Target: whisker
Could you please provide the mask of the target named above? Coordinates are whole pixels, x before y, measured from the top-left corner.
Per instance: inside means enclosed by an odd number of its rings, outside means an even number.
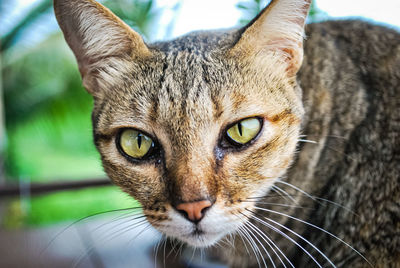
[[[308,209],[312,210],[316,208],[308,207],[300,206],[284,204],[271,202],[265,202],[257,201],[257,204],[269,205],[285,207],[294,208]],[[254,201],[250,201],[242,200],[242,202],[252,202]]]
[[[83,223],[75,228],[79,235],[79,239],[82,243],[85,249],[87,249],[91,247],[91,253],[93,253],[88,256],[88,259],[92,265],[102,267],[104,266],[102,261],[100,255],[99,255],[96,247],[90,245],[94,245],[93,237],[86,227],[88,227]]]
[[[225,236],[224,238],[219,241],[224,244],[226,246],[232,247],[230,246],[233,246],[229,243],[227,238]]]
[[[273,195],[267,194],[267,195],[260,197],[249,197],[242,201],[243,202],[256,202],[259,204],[272,205],[285,207],[289,207],[307,209],[314,209],[316,208],[299,206],[284,204],[276,203],[270,202],[272,203],[266,202],[261,202],[258,200],[262,200],[268,198],[274,198],[280,196],[281,196],[281,194],[277,195]],[[345,210],[354,215],[358,217],[359,217],[359,215],[349,208],[341,204],[324,198],[314,196],[310,196],[313,200],[322,201],[338,207]],[[316,202],[322,206],[326,206],[327,205],[321,202]],[[291,196],[298,196],[295,194],[291,194]],[[307,194],[304,195],[308,196]],[[281,182],[283,181],[278,181]],[[303,194],[305,193],[300,193]]]
[[[237,230],[237,234],[238,234],[240,239],[241,239],[244,246],[249,257],[251,255],[249,250],[248,249],[248,248],[245,241],[244,240],[242,236],[242,232],[240,230],[240,229]]]
[[[219,248],[223,249],[222,245],[219,243],[222,241],[217,241],[213,246],[217,248]]]
[[[164,239],[164,243],[162,244],[164,244],[163,249],[163,267],[165,268],[166,266],[166,249],[167,241],[168,240]]]
[[[348,157],[353,160],[357,160],[356,159],[345,153],[330,146],[325,143],[325,147],[337,153],[339,153]],[[298,139],[299,142],[309,143],[314,144],[318,144],[318,142],[311,140],[302,139]],[[337,138],[346,140],[347,138],[345,137],[332,135],[328,135],[325,137]]]
[[[305,252],[318,266],[318,267],[322,268],[322,267],[318,261],[302,246],[296,241],[285,233],[280,230],[274,226],[268,223],[252,214],[252,218],[261,223],[267,227],[280,234],[287,239],[293,243]],[[253,213],[252,211],[248,210],[249,212]]]
[[[278,183],[281,183],[290,187],[296,190],[310,198],[314,200],[315,201],[317,200],[310,194],[309,194],[303,190],[294,185],[287,182],[283,181],[279,179],[275,181]]]
[[[112,210],[95,213],[84,217],[75,221],[68,225],[56,234],[41,251],[39,255],[40,258],[42,256],[44,252],[46,252],[49,247],[53,244],[55,240],[59,237],[65,232],[73,226],[89,218],[101,215],[108,213],[124,211],[129,210],[141,209],[141,207],[133,207],[129,208],[125,208]]]
[[[166,258],[170,258],[169,257],[173,252],[175,252],[175,249],[177,245],[175,240],[173,239],[171,239],[170,242],[172,246],[172,250],[171,248],[169,252],[166,257]],[[166,240],[165,245],[167,242]]]
[[[204,260],[204,254],[203,256],[204,252],[204,249],[203,248],[199,248],[200,254],[200,262],[202,263]]]
[[[235,248],[234,240],[232,234],[233,233],[229,233],[227,237],[227,240],[229,244],[232,248]]]
[[[297,204],[297,201],[288,193],[279,187],[275,185],[274,185],[270,188],[275,189],[279,191],[289,198],[293,203]]]
[[[126,214],[119,215],[116,217],[98,226],[91,231],[92,232],[94,232],[98,230],[107,225],[109,225],[117,221],[128,218],[134,216],[135,216],[140,213],[134,212],[130,212],[128,213],[124,213]],[[136,214],[133,214],[134,213]]]
[[[320,250],[313,244],[302,236],[296,232],[288,228],[282,224],[279,223],[273,220],[268,218],[269,217],[264,217],[264,219],[265,219],[272,222],[277,225],[293,234],[308,244],[324,257],[332,266],[332,267],[336,267],[330,259]]]
[[[272,185],[271,188],[272,191],[276,192],[278,196],[284,198],[282,199],[288,200],[288,198],[284,195],[276,188],[275,189],[274,185]]]
[[[192,264],[196,250],[198,248],[193,248],[192,251],[192,255],[189,261],[189,265],[189,266],[193,266],[191,265],[190,264]]]
[[[273,251],[281,262],[285,268],[286,268],[286,265],[271,245],[271,244],[277,249],[279,253],[281,253],[288,263],[294,268],[294,266],[284,253],[281,250],[273,241],[270,237],[269,237],[263,232],[255,225],[249,221],[247,222],[253,226],[253,227],[257,229],[259,234],[267,244]],[[240,213],[243,215],[249,219],[251,218],[243,213]],[[268,241],[264,240],[267,239]],[[264,237],[266,238],[263,238]]]
[[[276,214],[287,217],[296,221],[298,221],[314,228],[323,232],[336,239],[351,249],[355,252],[361,257],[369,264],[372,266],[372,264],[358,251],[353,247],[343,240],[337,236],[322,228],[313,224],[295,217],[290,215],[272,210],[267,209],[258,207],[254,207],[257,209],[258,209]],[[267,219],[271,221],[273,220],[269,219]]]
[[[125,231],[127,232],[133,229],[138,227],[138,226],[145,225],[143,224],[148,223],[148,225],[142,229],[139,233],[129,240],[131,241],[128,242],[128,246],[131,243],[138,237],[143,233],[148,230],[148,229],[152,227],[151,223],[157,222],[159,220],[156,220],[152,222],[147,222],[147,220],[143,223],[138,224],[140,225],[131,228]]]
[[[323,198],[317,197],[313,197],[318,200],[323,201],[336,206],[345,210],[358,217],[359,217],[359,215],[349,208],[345,206],[344,206],[339,203]],[[322,205],[324,205],[323,203]]]
[[[265,261],[259,248],[254,240],[251,235],[251,233],[245,225],[242,226],[244,232],[247,234],[249,240],[255,251],[255,255],[257,259],[257,261],[259,265],[259,267],[261,267],[261,263],[260,262],[259,263],[260,257],[264,265],[264,267],[267,267]]]
[[[245,235],[243,236],[249,244],[253,252],[259,267],[261,267],[261,264],[258,256],[259,254],[257,250],[259,249],[255,246],[254,245],[254,240],[251,238],[246,229],[244,226],[240,226],[242,227],[239,227],[238,231],[242,232]]]
[[[105,241],[110,241],[114,239],[122,234],[131,230],[139,226],[145,224],[143,223],[148,223],[147,220],[142,220],[142,221],[126,226],[117,231],[105,236],[106,237],[102,237],[98,240],[103,244],[107,242]],[[78,257],[78,259],[74,262],[73,267],[77,267],[84,258],[90,254],[95,249],[95,245],[94,245],[89,248],[83,253]]]
[[[161,237],[153,248],[155,254],[154,255],[154,261],[155,265],[153,266],[157,267],[157,262],[158,250],[161,243],[162,243],[163,237]]]
[[[268,251],[264,246],[262,242],[258,239],[256,235],[257,233],[258,235],[257,231],[256,234],[255,234],[250,231],[253,230],[254,232],[254,228],[252,228],[248,223],[250,222],[246,222],[245,225],[249,228],[251,228],[247,230],[250,232],[250,233],[254,238],[260,245],[264,251],[267,255],[267,256],[272,264],[274,268],[276,268],[276,266],[273,260]],[[261,252],[261,250],[259,250],[261,258],[263,259],[263,263],[268,267],[265,262],[264,257]],[[262,236],[261,237],[262,239]]]
[[[318,142],[311,140],[302,139],[298,139],[299,142],[309,143],[314,144],[318,144]]]
[[[144,215],[136,216],[134,218],[122,219],[120,220],[123,221],[116,224],[117,225],[112,226],[106,230],[104,230],[100,236],[101,239],[105,239],[107,237],[119,232],[120,230],[115,231],[114,233],[110,234],[109,233],[118,227],[123,225],[127,223],[133,222],[135,222],[130,225],[126,226],[129,228],[129,226],[134,226],[132,225],[138,224],[137,220],[142,219],[142,221],[140,222],[145,222],[146,220],[142,218],[145,218],[146,217]]]
[[[182,255],[182,251],[184,244],[183,242],[177,241],[180,243],[180,247],[179,247],[175,256],[175,258],[177,258],[179,253],[180,257]]]
[[[248,221],[249,222],[245,222],[245,226],[246,225],[260,236],[273,251],[278,257],[283,264],[285,268],[287,267],[285,265],[275,251],[271,246],[259,232],[257,227],[252,224]],[[272,258],[269,253],[263,245],[256,237],[254,234],[253,235],[257,240],[263,249],[266,253],[272,264],[274,268],[276,268],[276,266]],[[261,233],[262,235],[262,232]]]

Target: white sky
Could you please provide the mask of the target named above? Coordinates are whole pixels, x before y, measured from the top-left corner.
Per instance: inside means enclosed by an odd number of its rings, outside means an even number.
[[[399,28],[400,26],[400,0],[317,0],[316,3],[319,8],[324,11],[329,15],[333,17],[343,17],[352,16],[365,17],[381,22],[394,25]]]
[[[193,30],[221,28],[228,28],[236,25],[241,16],[241,12],[235,7],[239,0],[182,0],[182,5],[178,13],[175,18],[175,24],[171,36],[175,37]],[[317,7],[332,17],[347,17],[351,16],[364,17],[380,22],[394,25],[400,29],[400,0],[316,0]],[[10,5],[4,7],[0,16],[0,33],[2,34],[19,20],[37,0],[15,0],[13,1],[6,1]],[[37,31],[43,36],[57,28],[54,17],[46,18],[46,22],[38,25]],[[159,21],[160,25],[167,25],[173,17],[172,12],[166,9]],[[161,7],[172,7],[179,0],[156,0],[157,5]],[[160,31],[156,35],[156,39],[163,39],[165,34],[165,28],[164,32]]]
[[[235,7],[239,0],[203,0],[199,1],[193,0],[185,0],[183,3],[173,34],[175,36],[183,34],[193,30],[200,29],[226,28],[235,26],[241,16],[241,12]],[[394,25],[400,28],[400,0],[316,0],[317,7],[332,17],[365,17],[376,21]],[[167,2],[165,0],[159,2]]]

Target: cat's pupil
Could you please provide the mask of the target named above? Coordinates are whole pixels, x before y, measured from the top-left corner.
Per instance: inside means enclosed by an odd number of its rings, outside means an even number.
[[[141,148],[142,140],[142,134],[138,134],[137,139],[138,148],[140,149]]]
[[[238,129],[240,137],[241,136],[243,136],[242,131],[242,125],[240,121],[238,124]]]

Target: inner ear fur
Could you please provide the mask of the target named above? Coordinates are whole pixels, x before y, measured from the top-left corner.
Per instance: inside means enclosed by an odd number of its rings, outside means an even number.
[[[230,54],[240,58],[244,58],[252,60],[267,55],[274,55],[283,64],[289,76],[294,76],[300,68],[303,58],[303,48],[304,28],[305,22],[311,2],[311,0],[272,0],[270,4],[251,22],[244,28],[240,38],[233,48],[229,52]],[[258,65],[261,62],[257,60]]]
[[[92,0],[54,0],[54,8],[56,17],[66,40],[73,52],[77,60],[80,72],[83,79],[83,83],[86,88],[91,94],[95,94],[92,82],[95,76],[105,72],[113,73],[112,68],[118,68],[118,61],[133,59],[138,57],[142,58],[150,55],[150,51],[139,34],[134,31],[107,8],[100,4]]]

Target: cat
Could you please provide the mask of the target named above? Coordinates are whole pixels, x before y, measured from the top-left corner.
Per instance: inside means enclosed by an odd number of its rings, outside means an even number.
[[[114,183],[140,202],[147,220],[164,235],[195,248],[207,248],[209,254],[232,267],[400,267],[400,110],[400,34],[395,30],[359,21],[331,21],[304,26],[311,0],[273,0],[248,26],[238,29],[193,32],[171,41],[146,44],[140,36],[105,7],[92,0],[55,0],[55,13],[66,40],[76,57],[84,86],[95,101],[92,115],[94,142],[101,156],[104,169]]]

